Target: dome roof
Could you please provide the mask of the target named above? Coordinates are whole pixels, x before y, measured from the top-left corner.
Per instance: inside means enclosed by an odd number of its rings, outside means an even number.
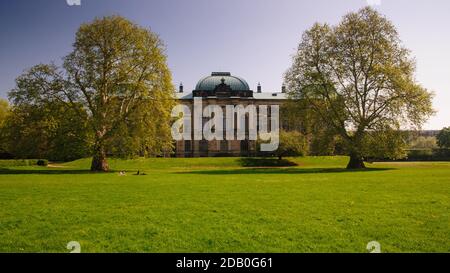
[[[213,72],[211,75],[203,78],[198,82],[195,89],[205,91],[213,91],[217,85],[221,85],[222,81],[227,85],[229,85],[232,90],[237,90],[241,91],[246,90],[250,90],[248,83],[243,79],[237,76],[233,76],[228,72]]]

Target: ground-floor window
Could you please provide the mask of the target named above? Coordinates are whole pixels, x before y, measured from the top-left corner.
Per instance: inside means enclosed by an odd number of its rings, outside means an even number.
[[[242,140],[240,143],[241,152],[242,151],[248,151],[249,149],[249,144],[248,140]]]
[[[199,144],[200,146],[199,148],[200,152],[200,156],[207,156],[208,154],[208,141],[206,140],[200,140]]]
[[[227,152],[228,150],[228,142],[227,140],[224,140],[220,141],[220,151],[223,152]]]
[[[184,151],[187,152],[191,152],[192,148],[191,142],[190,140],[186,140],[185,142],[184,140]]]

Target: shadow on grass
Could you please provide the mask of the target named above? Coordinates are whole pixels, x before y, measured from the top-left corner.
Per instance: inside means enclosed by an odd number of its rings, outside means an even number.
[[[0,175],[11,175],[11,174],[15,175],[24,174],[39,174],[54,175],[75,174],[92,174],[94,173],[88,170],[71,170],[51,169],[16,169],[4,168],[0,168]]]
[[[298,164],[292,161],[286,159],[282,159],[280,160],[276,158],[242,158],[238,160],[242,167],[288,167],[297,166]]]
[[[208,170],[198,171],[180,172],[186,174],[193,174],[216,175],[227,175],[250,174],[302,174],[325,173],[351,173],[372,172],[383,171],[394,170],[394,168],[370,168],[358,170],[350,170],[343,168],[247,168],[245,169],[217,170]]]

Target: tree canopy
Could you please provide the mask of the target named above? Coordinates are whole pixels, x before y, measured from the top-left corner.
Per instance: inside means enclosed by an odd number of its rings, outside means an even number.
[[[77,112],[60,103],[39,104],[41,105],[24,104],[11,109],[1,129],[1,137],[4,150],[18,158],[35,158],[49,159],[53,161],[68,161],[88,156],[91,139],[87,125],[87,115],[79,116]]]
[[[391,22],[372,8],[366,7],[355,13],[348,13],[336,27],[317,23],[303,34],[292,64],[285,76],[286,83],[290,98],[305,101],[323,122],[342,138],[346,151],[351,158],[347,168],[365,168],[363,158],[374,152],[384,151],[384,155],[396,157],[403,142],[396,132],[404,127],[419,128],[433,112],[432,105],[432,93],[415,81],[415,62],[409,50],[403,47],[397,31]],[[390,144],[380,141],[390,139]]]
[[[306,137],[297,131],[287,131],[281,130],[279,137],[279,146],[275,153],[280,161],[283,157],[290,156],[303,156],[307,155],[308,151],[308,143]]]
[[[440,148],[445,148],[450,149],[450,127],[445,127],[438,133],[437,138],[437,143]]]

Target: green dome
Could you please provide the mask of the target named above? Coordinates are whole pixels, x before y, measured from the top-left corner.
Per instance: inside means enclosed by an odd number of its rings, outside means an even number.
[[[211,75],[203,78],[198,82],[195,89],[203,91],[213,91],[216,87],[216,86],[221,84],[223,79],[225,85],[229,85],[232,90],[241,91],[250,90],[248,83],[243,79],[239,77],[233,76],[228,72],[213,72]]]

